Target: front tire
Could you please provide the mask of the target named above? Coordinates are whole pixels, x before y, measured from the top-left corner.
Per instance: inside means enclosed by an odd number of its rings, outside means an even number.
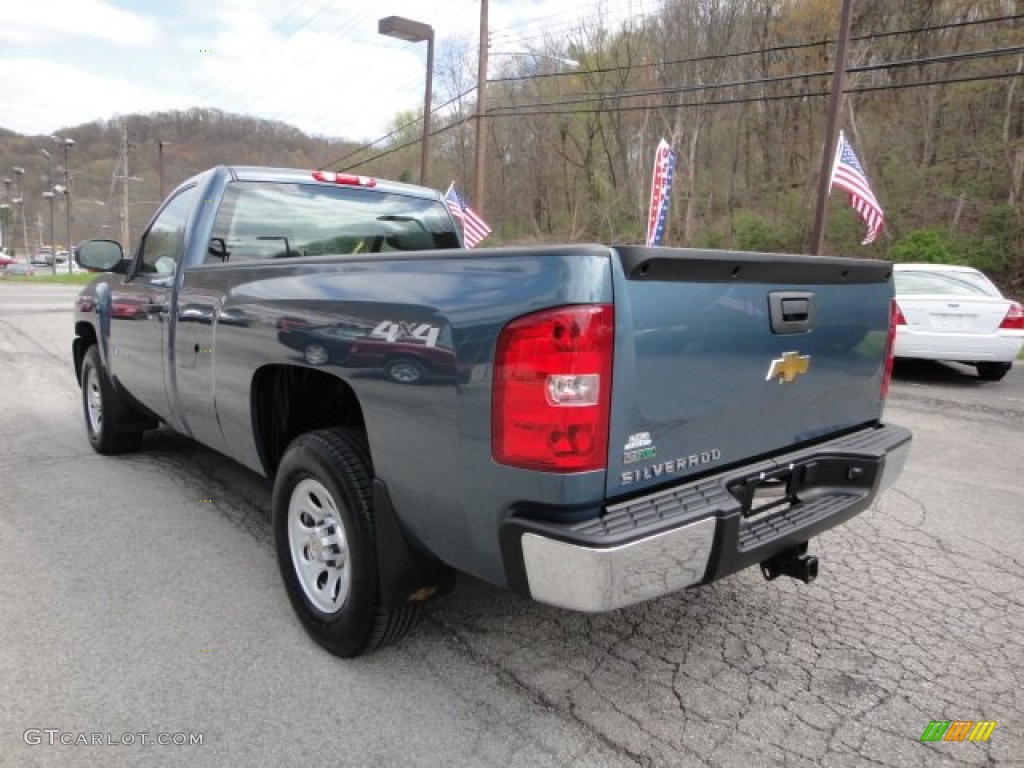
[[[83,408],[88,439],[94,450],[103,455],[114,455],[137,450],[141,444],[142,430],[128,428],[130,423],[139,421],[115,390],[112,382],[104,369],[96,345],[91,345],[84,355],[81,370],[81,387]]]
[[[993,382],[1002,380],[1011,369],[1013,363],[991,362],[982,362],[976,364],[978,376],[981,380]]]
[[[378,576],[375,523],[372,501],[372,470],[363,435],[352,430],[339,428],[305,433],[290,443],[278,469],[272,500],[273,527],[279,567],[292,607],[313,639],[333,654],[347,658],[367,653],[404,637],[419,614],[419,604],[407,605],[393,610],[382,607]]]

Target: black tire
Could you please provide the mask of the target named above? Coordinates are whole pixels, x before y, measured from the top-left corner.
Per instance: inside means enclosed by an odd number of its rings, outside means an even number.
[[[1012,363],[990,362],[981,362],[976,364],[977,373],[979,378],[984,381],[994,382],[1003,379],[1012,367]]]
[[[114,455],[137,450],[141,444],[143,430],[130,427],[142,421],[117,393],[102,364],[96,344],[87,349],[83,358],[81,370],[81,385],[83,412],[89,442],[95,451],[104,455]]]
[[[385,364],[384,371],[388,378],[398,383],[407,384],[413,384],[418,383],[424,379],[427,374],[426,370],[422,364],[415,360],[406,357],[391,359]]]
[[[419,603],[388,610],[381,605],[372,496],[372,469],[364,437],[358,432],[342,428],[305,433],[291,442],[277,470],[272,502],[273,529],[279,567],[289,599],[302,624],[316,642],[335,655],[353,658],[401,639],[411,629],[420,612]]]

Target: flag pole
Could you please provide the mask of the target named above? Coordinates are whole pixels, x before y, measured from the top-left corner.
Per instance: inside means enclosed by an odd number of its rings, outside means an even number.
[[[837,41],[835,61],[828,108],[825,141],[819,174],[815,215],[809,253],[820,256],[822,250],[827,214],[827,209],[835,152],[837,144],[838,120],[844,87],[846,64],[846,50],[852,24],[853,0],[843,0],[841,11],[839,34]]]

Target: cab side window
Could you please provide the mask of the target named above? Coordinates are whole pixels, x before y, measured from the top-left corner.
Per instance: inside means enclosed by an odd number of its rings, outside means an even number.
[[[187,220],[195,202],[197,191],[196,187],[191,187],[182,191],[166,205],[152,224],[141,241],[138,274],[161,276],[173,274],[184,253],[184,233]]]

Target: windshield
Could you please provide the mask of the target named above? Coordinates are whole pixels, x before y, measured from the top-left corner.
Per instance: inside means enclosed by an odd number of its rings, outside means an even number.
[[[894,275],[896,294],[903,294],[980,295],[997,298],[1001,298],[1000,291],[982,274],[974,270],[958,270],[954,271],[936,270],[919,270],[907,271],[895,270]]]
[[[458,248],[460,244],[451,218],[441,202],[365,188],[311,184],[256,182],[233,182],[227,188],[219,208],[206,259],[209,264],[286,257]]]

